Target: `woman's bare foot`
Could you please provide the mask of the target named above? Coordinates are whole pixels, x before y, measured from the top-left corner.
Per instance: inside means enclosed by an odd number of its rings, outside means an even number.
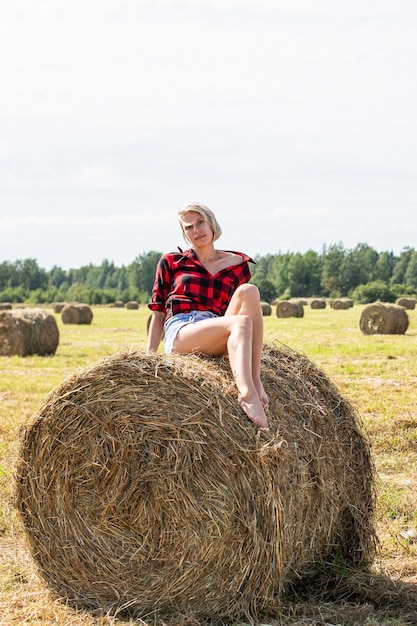
[[[265,408],[269,405],[270,399],[265,390],[261,381],[260,379],[256,384],[255,382],[255,387],[257,391],[259,399],[263,407]]]
[[[258,396],[253,397],[248,397],[244,400],[239,394],[238,399],[239,404],[250,420],[260,428],[260,430],[269,431],[268,420],[260,400]]]

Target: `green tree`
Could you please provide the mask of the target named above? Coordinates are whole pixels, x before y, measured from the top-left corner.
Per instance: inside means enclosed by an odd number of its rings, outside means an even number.
[[[272,281],[267,278],[260,272],[256,272],[252,278],[250,282],[254,284],[258,287],[260,293],[260,297],[262,301],[271,303],[277,296],[276,289]]]
[[[262,273],[264,277],[268,277],[271,271],[272,265],[277,255],[268,254],[264,256],[258,255],[254,256],[255,265],[251,268],[254,275],[258,272]]]
[[[363,304],[371,303],[379,300],[385,302],[394,302],[396,298],[396,295],[387,284],[381,281],[374,281],[367,284],[356,287],[351,294],[352,298],[358,303]]]
[[[405,277],[407,269],[408,264],[413,253],[414,249],[409,247],[405,247],[396,260],[393,271],[391,281],[393,283],[405,284]]]
[[[417,290],[417,251],[412,251],[408,262],[407,267],[404,278],[405,285],[413,288]]]
[[[152,251],[138,256],[131,265],[128,266],[129,284],[137,288],[139,291],[151,294],[155,278],[156,267],[162,253],[156,251]]]
[[[50,285],[59,289],[67,280],[67,274],[62,268],[54,265],[49,273],[49,277],[48,281]]]
[[[379,255],[374,267],[373,276],[373,280],[379,281],[383,281],[387,283],[390,281],[395,263],[395,257],[392,252],[382,251]]]
[[[378,258],[378,253],[371,247],[364,243],[360,243],[353,249],[346,252],[340,268],[340,272],[339,283],[342,295],[346,295],[357,286],[361,284],[366,284],[373,280],[374,268]]]
[[[304,294],[299,294],[307,297],[316,295],[317,296],[321,294],[321,284],[322,264],[322,260],[318,253],[312,250],[308,250],[304,255],[304,259],[306,274],[306,290]]]
[[[290,294],[289,265],[292,255],[289,253],[276,255],[271,264],[270,271],[267,276],[273,283],[279,297],[284,296],[289,296]]]
[[[322,294],[328,296],[333,294],[341,295],[341,272],[340,272],[346,253],[345,249],[342,243],[340,242],[337,244],[332,244],[328,247],[324,245],[322,253],[322,265],[321,284]]]
[[[305,296],[308,291],[308,272],[304,257],[301,253],[296,253],[291,255],[291,257],[288,263],[288,289],[291,296]]]

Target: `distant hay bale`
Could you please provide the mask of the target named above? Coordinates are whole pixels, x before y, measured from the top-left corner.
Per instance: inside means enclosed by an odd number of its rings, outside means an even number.
[[[330,305],[332,309],[337,310],[345,310],[350,308],[353,307],[353,300],[352,300],[348,298],[336,298],[331,301]]]
[[[0,311],[5,310],[12,310],[12,304],[9,302],[1,302],[0,305]]]
[[[48,397],[23,432],[17,470],[17,503],[38,569],[51,588],[61,597],[78,606],[113,612],[125,606],[136,616],[145,617],[156,612],[165,622],[181,614],[201,619],[258,617],[262,611],[276,610],[281,595],[292,581],[315,572],[332,558],[355,567],[371,562],[375,547],[373,524],[373,468],[368,441],[363,435],[358,416],[325,375],[303,355],[269,346],[262,357],[262,379],[272,402],[269,407],[271,434],[260,433],[240,409],[228,360],[138,352],[118,353],[65,379]]]
[[[326,307],[326,300],[324,299],[312,299],[310,303],[311,310],[312,309],[325,309]]]
[[[261,302],[261,307],[263,316],[270,316],[272,313],[272,309],[271,305],[267,302]]]
[[[93,314],[92,310],[90,306],[86,304],[78,304],[79,309],[80,313],[80,324],[91,324],[93,318]]]
[[[123,308],[124,306],[124,302],[120,300],[116,301],[112,304],[112,307],[119,308]]]
[[[290,298],[290,302],[295,302],[300,304],[304,306],[308,304],[308,302],[307,300],[302,298],[298,298],[294,297],[295,298]]]
[[[66,304],[61,311],[61,319],[64,324],[79,324],[80,315],[78,305],[74,304]]]
[[[21,356],[38,355],[54,355],[59,343],[59,330],[55,319],[53,315],[40,308],[33,309],[18,309],[11,311],[0,311],[0,355],[5,356],[17,355]]]
[[[139,309],[139,303],[136,301],[129,301],[125,303],[125,308],[131,310],[135,310]]]
[[[410,297],[401,297],[403,298],[399,298],[396,300],[396,304],[405,308],[406,309],[410,310],[414,310],[416,306],[416,301],[414,298]]]
[[[80,303],[72,303],[70,304],[66,304],[61,311],[61,319],[64,324],[91,324],[93,317],[93,313],[91,308],[89,305]]]
[[[409,324],[409,319],[406,311],[403,307],[396,304],[377,302],[367,305],[362,311],[359,322],[359,326],[362,333],[366,335],[377,334],[405,334]]]
[[[279,318],[284,318],[295,317],[300,318],[304,316],[304,309],[302,305],[298,302],[292,302],[287,300],[283,300],[277,302],[276,309],[276,316]]]
[[[62,311],[62,310],[66,304],[65,302],[56,302],[52,304],[52,306],[54,313],[60,314]]]

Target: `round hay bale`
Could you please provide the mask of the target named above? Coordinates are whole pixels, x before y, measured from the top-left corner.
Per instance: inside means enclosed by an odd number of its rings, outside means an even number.
[[[136,301],[129,301],[125,303],[125,308],[131,310],[135,310],[139,309],[139,303]]]
[[[414,298],[408,297],[401,297],[403,298],[399,298],[396,300],[396,304],[405,308],[406,309],[410,310],[414,310],[416,305],[416,301]]]
[[[59,343],[59,330],[54,316],[42,309],[38,308],[34,309],[18,309],[11,311],[0,311],[0,355],[5,356],[17,355],[22,356],[27,356],[36,354],[42,356],[55,354],[57,348]]]
[[[61,312],[61,319],[64,324],[90,324],[93,318],[93,313],[91,308],[89,305],[78,303],[71,303],[64,306]]]
[[[272,313],[272,309],[271,305],[267,302],[261,302],[261,307],[263,316],[270,316]]]
[[[64,324],[79,324],[80,316],[79,308],[77,304],[66,304],[61,311],[61,319]]]
[[[60,314],[62,311],[62,310],[66,304],[65,302],[54,302],[52,306],[54,313]]]
[[[304,298],[299,298],[294,297],[292,298],[288,301],[298,303],[304,306],[308,304],[307,300],[303,299]]]
[[[1,302],[0,305],[0,311],[7,310],[12,310],[12,304],[9,302]]]
[[[353,306],[353,302],[351,299],[347,298],[336,298],[331,301],[331,308],[335,310],[346,310],[352,307]]]
[[[378,302],[367,305],[362,311],[359,322],[359,326],[362,333],[366,335],[377,334],[404,334],[409,326],[409,319],[406,311],[403,307],[396,304]]]
[[[312,309],[325,309],[326,307],[326,300],[322,299],[312,299],[310,303],[311,310]]]
[[[119,300],[117,301],[115,301],[112,305],[113,307],[118,308],[123,308],[124,306],[124,302]]]
[[[80,312],[79,321],[80,324],[91,324],[93,318],[93,314],[92,310],[90,306],[86,304],[79,304],[77,305],[78,307]]]
[[[47,398],[25,429],[21,443],[17,473],[17,503],[39,571],[55,593],[78,606],[114,611],[127,606],[133,615],[143,617],[155,612],[166,621],[178,614],[211,619],[250,616],[255,619],[264,611],[276,610],[282,593],[291,582],[314,572],[333,557],[354,566],[370,562],[375,551],[375,537],[372,522],[373,501],[373,467],[368,444],[354,410],[322,372],[303,355],[270,346],[263,351],[262,378],[270,399],[270,435],[259,431],[240,409],[233,377],[227,359],[138,352],[118,353],[65,379]]]
[[[276,308],[276,316],[280,318],[299,317],[304,317],[304,309],[302,305],[298,302],[293,302],[284,300],[278,302]]]

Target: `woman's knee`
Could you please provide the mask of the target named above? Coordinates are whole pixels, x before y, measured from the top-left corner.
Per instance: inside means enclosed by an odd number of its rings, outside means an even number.
[[[257,286],[251,283],[245,283],[237,287],[234,295],[243,300],[260,301],[260,295],[259,290]]]

